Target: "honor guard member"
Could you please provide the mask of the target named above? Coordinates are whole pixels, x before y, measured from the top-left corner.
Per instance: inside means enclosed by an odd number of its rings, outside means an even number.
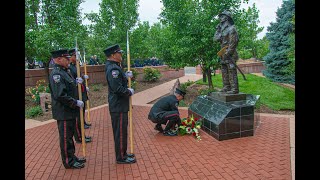
[[[133,154],[128,154],[127,151],[128,117],[129,105],[129,96],[132,96],[134,94],[134,90],[132,88],[128,88],[128,82],[127,77],[132,77],[132,72],[127,70],[126,75],[123,71],[120,64],[122,61],[122,55],[123,51],[120,48],[118,44],[107,47],[104,51],[107,58],[105,69],[106,78],[108,83],[108,96],[109,110],[111,117],[114,139],[116,159],[117,164],[128,164],[135,163],[136,161]]]
[[[174,129],[174,128],[176,124],[180,125],[181,121],[179,114],[178,107],[179,103],[184,97],[186,93],[180,89],[176,88],[174,95],[170,95],[162,98],[155,103],[152,107],[148,115],[148,119],[152,121],[152,122],[157,124],[154,129],[160,131],[158,132],[163,132],[163,135],[168,136],[176,136],[177,132],[171,130]],[[166,124],[166,126],[164,130],[163,129],[161,124]]]
[[[85,107],[86,107],[85,103],[88,99],[87,91],[89,90],[83,82],[82,78],[78,78],[78,80],[81,86],[82,96],[82,101],[84,102],[83,113],[84,123],[84,127],[85,129],[89,128],[89,125],[86,123],[85,118]],[[77,79],[76,57],[76,53],[75,49],[71,49],[70,51],[69,49],[70,59],[69,70],[73,76],[74,79]],[[80,111],[76,120],[76,128],[74,136],[77,143],[82,143],[81,135],[81,128],[80,115]],[[87,143],[92,141],[92,138],[89,136],[85,136],[85,142]],[[82,76],[84,79],[88,79],[88,75],[84,75]]]
[[[55,63],[54,67],[49,76],[49,86],[51,94],[52,104],[52,113],[53,119],[57,120],[59,134],[60,148],[62,161],[65,168],[83,168],[86,161],[86,158],[79,158],[75,156],[75,148],[73,138],[75,127],[75,123],[77,115],[79,108],[84,106],[83,101],[77,100],[78,95],[76,83],[70,73],[68,73],[69,58],[70,56],[67,49],[64,49],[51,52],[53,58]]]

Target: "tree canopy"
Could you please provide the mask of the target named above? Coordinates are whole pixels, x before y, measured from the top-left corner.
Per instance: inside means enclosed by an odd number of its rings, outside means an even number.
[[[220,49],[219,43],[212,41],[216,26],[219,22],[216,16],[225,9],[231,10],[240,39],[238,49],[241,59],[253,57],[259,58],[265,56],[267,52],[266,47],[267,39],[257,40],[257,34],[261,32],[263,28],[258,26],[259,20],[259,11],[254,5],[246,9],[240,9],[241,3],[248,3],[248,0],[219,0],[215,1],[207,0],[162,0],[164,7],[160,16],[160,22],[150,25],[149,22],[140,22],[138,18],[138,0],[102,0],[100,4],[99,13],[86,13],[84,18],[89,20],[92,24],[86,25],[82,24],[80,4],[85,0],[62,0],[58,1],[50,0],[26,0],[25,7],[25,35],[26,39],[25,44],[25,53],[27,57],[33,57],[47,62],[50,58],[50,51],[60,48],[71,48],[75,46],[75,38],[77,38],[80,51],[86,50],[87,59],[94,54],[98,55],[99,59],[104,61],[103,49],[113,44],[119,44],[122,49],[126,50],[126,38],[127,30],[129,34],[131,59],[145,59],[153,57],[164,60],[166,64],[174,68],[180,68],[186,66],[195,66],[199,64],[203,67],[204,72],[211,74],[211,70],[218,69],[218,58],[216,54]]]

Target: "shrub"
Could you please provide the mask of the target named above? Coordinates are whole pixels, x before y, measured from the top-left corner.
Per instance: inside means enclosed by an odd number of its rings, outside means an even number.
[[[188,105],[184,102],[186,101],[182,100],[179,102],[179,107],[188,107]]]
[[[93,84],[92,87],[93,91],[100,91],[101,87],[101,85],[99,84]]]
[[[136,81],[131,81],[131,88],[135,89],[137,86],[138,82]]]
[[[144,68],[144,79],[145,81],[154,82],[158,80],[161,76],[161,74],[159,70],[154,68],[146,67],[148,68]]]
[[[50,93],[50,90],[48,85],[45,80],[38,80],[35,87],[31,87],[26,89],[26,93],[27,95],[31,95],[32,98],[34,102],[37,102],[35,103],[40,104],[40,95],[38,94],[43,93]]]
[[[195,83],[193,82],[195,81],[192,81],[188,80],[187,82],[183,83],[180,84],[180,88],[181,90],[186,92],[187,87]]]
[[[42,115],[43,114],[42,110],[40,106],[34,106],[36,107],[32,107],[26,110],[25,115],[25,117],[30,118],[31,118]]]
[[[131,69],[130,67],[131,72],[132,70],[133,77],[131,79],[131,88],[135,89],[136,88],[138,83],[137,83],[136,79],[138,75],[138,73],[136,69]],[[125,73],[127,70],[127,68],[124,68]]]

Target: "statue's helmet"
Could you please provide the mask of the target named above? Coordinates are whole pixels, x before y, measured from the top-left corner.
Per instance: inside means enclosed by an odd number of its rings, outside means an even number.
[[[219,14],[219,16],[224,15],[228,16],[231,20],[232,18],[231,12],[227,11],[229,10],[225,10]]]

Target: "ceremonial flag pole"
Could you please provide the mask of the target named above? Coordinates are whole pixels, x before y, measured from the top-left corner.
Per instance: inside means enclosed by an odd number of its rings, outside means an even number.
[[[86,102],[87,106],[87,110],[89,111],[87,111],[88,123],[91,124],[90,117],[90,108],[89,97]],[[87,75],[87,71],[86,64],[87,64],[85,58],[85,49],[84,51],[83,59],[84,67],[85,75]],[[86,80],[85,78],[86,86],[89,87],[88,82],[87,78]]]
[[[81,130],[81,135],[83,155],[84,157],[86,156],[85,149],[86,151],[85,137],[84,130],[83,107],[80,107],[80,114]],[[76,38],[76,45],[75,49],[76,53],[76,61],[77,75],[78,79],[80,76],[80,65],[79,60],[80,62],[80,56],[78,51],[78,47],[77,40]],[[79,100],[82,101],[82,97],[81,84],[76,85],[78,86],[78,90]]]
[[[132,96],[130,96],[129,99],[129,119],[130,135],[130,146],[131,154],[133,154],[133,135],[132,118]],[[127,32],[127,67],[129,72],[130,70],[130,56],[129,43],[129,39],[128,30]],[[128,81],[128,85],[130,89],[131,87],[131,79],[129,76]]]

